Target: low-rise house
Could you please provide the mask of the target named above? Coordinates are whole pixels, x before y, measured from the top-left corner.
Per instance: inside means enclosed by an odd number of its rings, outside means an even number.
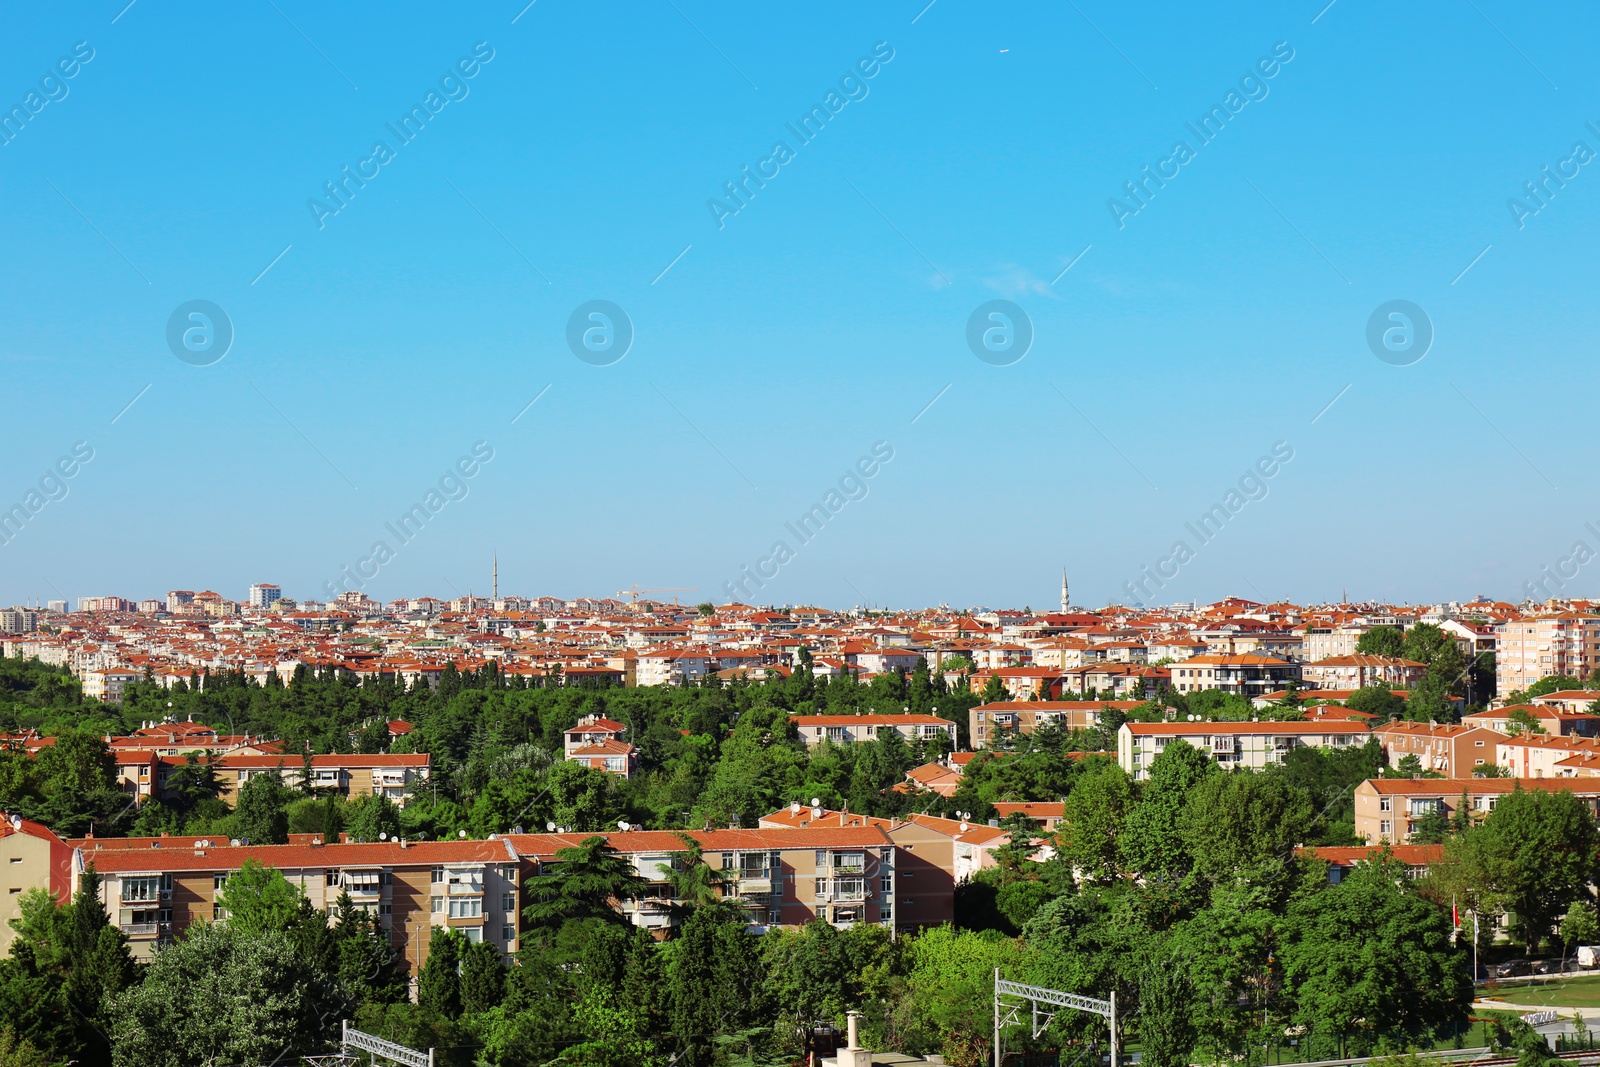
[[[1124,771],[1139,781],[1148,777],[1150,766],[1165,747],[1174,740],[1183,740],[1227,768],[1262,769],[1281,762],[1296,747],[1341,748],[1364,743],[1371,734],[1364,723],[1345,721],[1305,722],[1202,722],[1124,723],[1118,731],[1118,762]]]
[[[432,760],[427,753],[401,754],[330,754],[309,756],[309,782],[307,758],[278,755],[232,755],[207,759],[222,785],[220,798],[231,806],[236,802],[238,792],[249,779],[260,774],[278,773],[286,785],[353,798],[371,795],[384,796],[398,806],[404,806],[413,788],[428,780]],[[157,788],[164,790],[167,777],[187,763],[187,756],[162,756],[158,764],[161,780]]]
[[[1316,847],[1304,851],[1328,864],[1328,879],[1331,884],[1339,884],[1358,866],[1387,859],[1403,864],[1406,877],[1415,880],[1424,877],[1428,872],[1430,865],[1443,859],[1444,849],[1442,845],[1393,844],[1384,846]]]

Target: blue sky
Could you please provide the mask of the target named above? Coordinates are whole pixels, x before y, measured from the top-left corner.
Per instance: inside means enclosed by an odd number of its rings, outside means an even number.
[[[0,377],[9,431],[0,459],[0,507],[20,503],[80,440],[94,451],[0,550],[0,601],[209,588],[240,597],[252,580],[316,598],[350,566],[373,597],[486,591],[497,551],[503,592],[602,596],[628,585],[697,587],[685,597],[723,600],[746,566],[774,575],[748,598],[771,603],[1048,605],[1066,564],[1078,603],[1105,605],[1185,540],[1192,554],[1148,601],[1260,597],[1515,598],[1600,517],[1591,439],[1600,164],[1582,165],[1520,226],[1507,202],[1583,143],[1600,153],[1594,9],[1501,2],[1182,5],[908,3],[733,5],[687,0],[383,6],[364,13],[287,0],[211,5],[117,0],[11,9],[0,48],[0,108],[38,107],[0,149]],[[1013,300],[1033,323],[1032,349],[1008,367],[978,360],[965,341],[971,312],[994,299]],[[177,359],[165,340],[169,316],[192,299],[221,306],[235,331],[227,356],[205,367]],[[1394,298],[1420,305],[1435,330],[1425,359],[1394,367],[1367,348],[1368,316]],[[568,316],[592,299],[624,308],[635,336],[622,360],[598,367],[567,347]],[[1279,441],[1294,454],[1208,543],[1186,531]],[[494,452],[406,544],[386,530],[480,441]],[[787,530],[879,442],[894,450],[805,544]],[[1193,155],[1120,229],[1108,202],[1183,140]],[[381,140],[393,155],[321,228],[309,202]],[[792,157],[721,227],[708,202],[781,141]],[[787,129],[877,50],[892,50],[808,144]],[[1292,49],[1208,144],[1188,130],[1277,49]],[[387,128],[433,91],[446,101],[408,144]],[[70,78],[39,84],[82,41],[94,54]],[[473,77],[440,82],[478,48]],[[1595,576],[1581,572],[1565,592],[1594,595]]]

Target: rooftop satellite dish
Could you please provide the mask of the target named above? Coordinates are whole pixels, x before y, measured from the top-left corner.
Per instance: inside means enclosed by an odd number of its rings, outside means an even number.
[[[800,802],[794,801],[790,806],[790,810],[792,814],[797,814],[801,807]]]
[[[811,801],[811,806],[816,807],[820,806],[820,798],[814,796]]]
[[[552,821],[547,821],[546,827],[548,832],[554,832],[557,828],[556,824]]]
[[[241,843],[240,839],[235,838],[230,840],[230,845],[235,846],[239,846]]]
[[[618,825],[619,829],[623,831],[628,831],[630,827],[628,822],[625,820],[619,820]]]
[[[385,830],[384,832],[380,832],[379,837],[379,841],[385,841],[389,838]]]
[[[458,838],[463,839],[467,837],[467,832],[464,830],[458,830]]]

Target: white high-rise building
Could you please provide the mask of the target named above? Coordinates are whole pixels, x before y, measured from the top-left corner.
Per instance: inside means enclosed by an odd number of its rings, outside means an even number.
[[[278,585],[270,583],[257,583],[250,586],[248,600],[249,606],[259,609],[264,609],[281,598],[281,591]]]

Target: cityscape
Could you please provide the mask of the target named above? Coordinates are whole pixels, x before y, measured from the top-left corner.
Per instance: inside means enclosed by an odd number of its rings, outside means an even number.
[[[1600,476],[1584,399],[1599,388],[1597,275],[1600,5],[1243,0],[1236,4],[933,0],[736,5],[720,0],[470,0],[456,4],[75,0],[8,7],[0,50],[0,832],[0,1067],[1600,1067]]]

